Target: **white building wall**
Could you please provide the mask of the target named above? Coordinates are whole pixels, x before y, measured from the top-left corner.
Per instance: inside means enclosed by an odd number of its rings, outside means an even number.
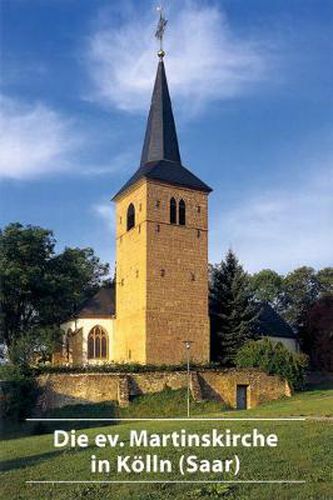
[[[265,337],[267,338],[273,343],[277,343],[279,342],[283,344],[290,352],[294,352],[295,353],[299,352],[299,348],[297,340],[292,338],[278,337]]]
[[[102,364],[106,361],[112,362],[113,358],[113,354],[114,350],[113,346],[114,338],[114,326],[115,320],[112,318],[77,318],[76,320],[72,320],[62,324],[61,328],[66,334],[69,329],[73,331],[82,329],[82,364]],[[103,359],[88,359],[88,336],[90,332],[95,326],[101,326],[107,332],[108,336],[108,356],[107,360]]]

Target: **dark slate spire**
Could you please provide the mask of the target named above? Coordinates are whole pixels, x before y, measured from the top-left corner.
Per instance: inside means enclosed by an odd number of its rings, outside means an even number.
[[[162,47],[158,53],[159,59],[157,72],[148,119],[141,159],[140,166],[133,175],[122,187],[113,198],[114,200],[141,179],[144,178],[168,184],[201,191],[209,193],[212,189],[181,164],[178,142],[175,124],[165,71],[163,60],[165,54]]]
[[[166,160],[175,162],[181,164],[177,135],[168,86],[163,59],[164,58],[160,57],[156,77],[151,103],[145,136],[140,165],[143,166],[149,162],[155,161]]]

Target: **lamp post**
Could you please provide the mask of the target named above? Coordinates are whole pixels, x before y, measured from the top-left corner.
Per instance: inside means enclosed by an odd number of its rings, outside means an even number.
[[[190,415],[190,387],[191,383],[190,376],[190,352],[191,346],[194,342],[189,340],[184,340],[183,343],[186,350],[187,370],[187,416],[189,419]]]

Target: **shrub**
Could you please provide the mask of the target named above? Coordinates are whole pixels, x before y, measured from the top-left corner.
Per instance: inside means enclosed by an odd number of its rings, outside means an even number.
[[[281,342],[274,344],[267,339],[258,341],[248,341],[238,352],[236,358],[236,366],[240,368],[247,368],[249,367],[258,368],[264,371],[268,374],[275,374],[287,379],[292,389],[297,390],[303,389],[305,381],[305,374],[308,363],[308,359],[306,355],[293,353],[288,350]]]
[[[1,411],[3,418],[9,418],[13,421],[22,420],[30,415],[31,411],[34,406],[37,395],[37,387],[31,370],[26,367],[25,368],[12,365],[6,365],[1,367],[0,375],[2,380],[5,381],[3,388],[4,393],[2,398]]]

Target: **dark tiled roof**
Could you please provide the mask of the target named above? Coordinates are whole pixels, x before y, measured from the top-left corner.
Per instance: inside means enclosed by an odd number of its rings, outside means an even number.
[[[258,328],[260,333],[264,336],[278,337],[285,338],[289,338],[296,339],[296,336],[291,327],[268,303],[262,303],[261,306],[261,311],[258,318],[259,324]]]
[[[139,179],[144,178],[155,180],[178,186],[199,190],[206,192],[212,192],[211,188],[183,166],[174,162],[163,160],[151,162],[139,168],[132,177],[131,177],[114,197],[114,199],[132,185],[136,183]]]
[[[263,336],[297,339],[297,338],[289,324],[268,304],[263,302],[263,303],[258,304],[258,308],[260,308],[260,312],[258,317],[257,332]],[[222,316],[211,311],[210,315],[212,331],[218,331],[223,320]]]
[[[115,286],[110,286],[112,287],[102,288],[92,297],[86,300],[82,305],[76,312],[74,316],[78,318],[85,318],[110,317],[115,315]]]
[[[145,136],[141,159],[140,166],[134,174],[117,193],[113,198],[114,199],[135,183],[142,178],[153,179],[170,184],[208,192],[213,190],[182,165],[180,156],[176,129],[164,66],[163,60],[161,60],[158,65],[157,73],[152,98]]]

